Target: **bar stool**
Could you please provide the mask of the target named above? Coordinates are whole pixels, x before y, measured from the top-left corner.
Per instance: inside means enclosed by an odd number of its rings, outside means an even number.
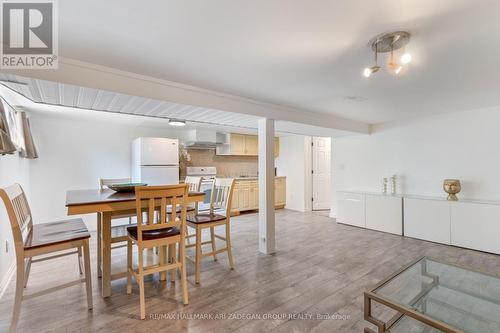
[[[188,193],[188,186],[182,183],[181,185],[159,186],[140,186],[135,188],[137,225],[128,227],[127,254],[127,294],[132,293],[132,275],[139,285],[140,297],[140,318],[145,320],[145,301],[144,276],[160,272],[160,279],[163,280],[166,271],[170,271],[172,284],[174,282],[177,269],[181,271],[182,300],[184,304],[188,304],[187,280],[185,260],[185,229],[187,209],[186,200]],[[159,263],[144,267],[144,250],[155,248],[159,248]],[[138,268],[134,270],[132,259],[132,247],[134,243],[138,248]],[[175,214],[167,214],[167,205],[171,205],[173,210],[180,209],[180,217]],[[155,218],[155,213],[159,203],[159,218]],[[179,245],[179,257],[176,258],[176,245]],[[166,254],[168,245],[168,262]],[[143,213],[146,206],[146,214]]]
[[[230,178],[216,178],[212,186],[210,205],[210,209],[208,213],[200,213],[187,216],[187,225],[195,230],[196,243],[187,245],[186,248],[195,247],[195,259],[187,258],[195,262],[195,283],[200,284],[200,276],[201,260],[206,257],[212,256],[216,262],[218,253],[227,252],[229,261],[230,268],[234,269],[231,247],[230,232],[230,217],[232,197],[234,186],[234,179]],[[210,241],[202,242],[202,230],[210,228]],[[215,234],[214,227],[225,225],[225,237]],[[220,249],[216,249],[216,238],[226,242],[226,247]],[[202,253],[202,246],[206,244],[211,244],[212,251],[208,253]]]

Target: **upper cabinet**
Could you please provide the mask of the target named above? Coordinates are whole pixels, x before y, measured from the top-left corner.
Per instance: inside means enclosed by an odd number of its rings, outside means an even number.
[[[239,134],[233,133],[227,134],[223,144],[216,147],[216,155],[225,155],[248,156],[258,156],[258,136],[254,135]],[[279,157],[279,138],[275,137],[274,147],[275,153],[275,157]]]

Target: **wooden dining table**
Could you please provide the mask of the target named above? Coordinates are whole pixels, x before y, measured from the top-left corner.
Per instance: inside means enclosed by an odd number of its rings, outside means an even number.
[[[72,215],[89,214],[94,213],[101,214],[101,219],[102,245],[102,297],[107,297],[111,296],[111,281],[115,279],[126,277],[126,272],[113,275],[111,273],[111,222],[113,216],[122,216],[128,214],[135,213],[136,210],[135,193],[131,192],[120,193],[109,189],[99,190],[101,189],[89,189],[87,190],[69,190],[66,194],[66,200],[67,214]],[[194,203],[203,201],[205,194],[202,192],[189,192],[187,203]]]

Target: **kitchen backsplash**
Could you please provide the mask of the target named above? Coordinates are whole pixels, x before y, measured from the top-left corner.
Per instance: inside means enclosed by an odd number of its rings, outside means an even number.
[[[226,156],[216,155],[214,149],[188,149],[187,151],[190,159],[189,162],[185,156],[181,156],[180,163],[180,178],[184,180],[186,173],[186,166],[215,166],[217,169],[217,176],[224,176],[232,177],[243,176],[255,176],[258,172],[258,156]]]

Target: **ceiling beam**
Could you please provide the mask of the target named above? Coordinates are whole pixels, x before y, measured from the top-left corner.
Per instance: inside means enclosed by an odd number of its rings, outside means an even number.
[[[6,73],[39,79],[116,92],[136,96],[219,110],[244,114],[316,126],[359,133],[370,133],[370,125],[365,123],[327,114],[282,106],[258,101],[234,95],[227,94],[170,81],[119,70],[112,68],[65,58],[59,58],[59,68],[55,70],[5,70]]]

